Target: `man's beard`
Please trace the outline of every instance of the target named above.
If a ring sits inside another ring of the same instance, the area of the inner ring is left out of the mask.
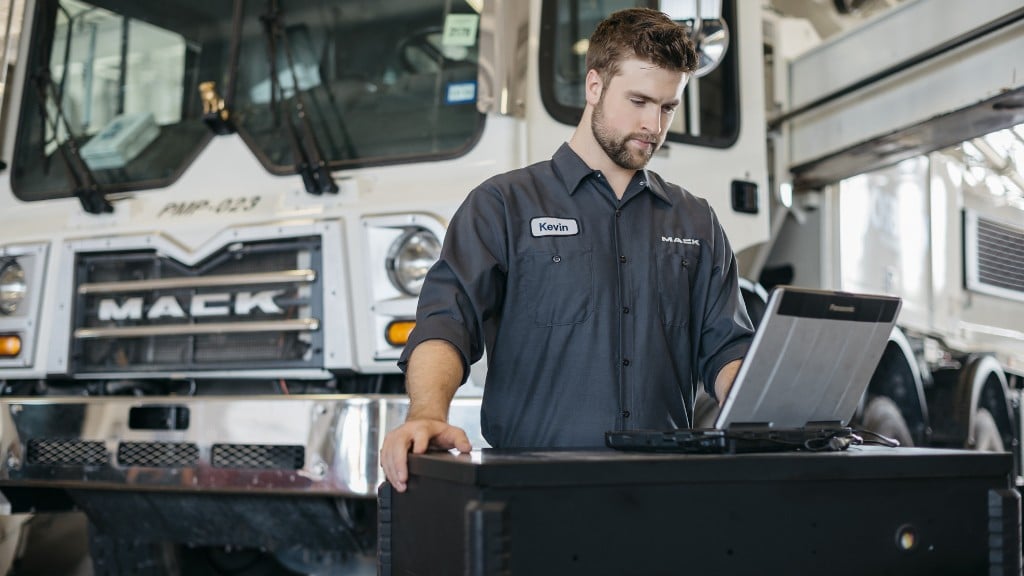
[[[639,170],[645,167],[658,147],[657,141],[650,134],[638,133],[630,134],[618,139],[604,123],[603,100],[603,94],[593,112],[591,124],[593,135],[606,154],[616,165],[629,170]],[[633,151],[627,146],[630,139],[637,139],[644,141],[651,142],[652,146],[646,151]]]

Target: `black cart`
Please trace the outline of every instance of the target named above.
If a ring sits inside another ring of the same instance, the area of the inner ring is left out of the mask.
[[[383,576],[430,575],[564,575],[757,574],[924,574],[1016,575],[1021,573],[1020,497],[1011,482],[1012,455],[936,449],[853,447],[843,452],[710,455],[641,454],[610,451],[484,451],[461,455],[434,453],[410,457],[408,491],[400,494],[384,483],[379,498],[379,573]]]

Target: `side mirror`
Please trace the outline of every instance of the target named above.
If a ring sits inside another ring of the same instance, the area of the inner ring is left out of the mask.
[[[697,49],[699,61],[698,67],[693,76],[699,78],[705,76],[717,68],[723,60],[728,49],[730,36],[727,23],[721,18],[712,20],[696,20],[691,27],[691,36]]]
[[[688,26],[691,38],[698,52],[698,68],[692,76],[698,78],[705,76],[717,68],[724,58],[728,48],[730,36],[727,23],[721,17],[721,0],[660,0],[659,8],[671,18]]]

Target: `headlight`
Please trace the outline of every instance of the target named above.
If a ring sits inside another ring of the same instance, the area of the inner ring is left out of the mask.
[[[15,261],[10,261],[0,267],[0,313],[7,315],[14,314],[23,300],[27,289],[24,271],[20,265]]]
[[[420,292],[425,277],[430,267],[438,260],[441,250],[441,245],[434,233],[422,228],[410,228],[397,239],[390,247],[386,264],[390,281],[400,291],[411,296],[417,296]]]

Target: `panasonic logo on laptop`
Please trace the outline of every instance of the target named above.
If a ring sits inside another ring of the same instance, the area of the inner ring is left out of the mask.
[[[662,242],[675,243],[687,245],[700,246],[700,239],[682,238],[670,236],[662,236],[661,239]]]
[[[843,306],[835,304],[829,304],[829,311],[835,312],[848,313],[854,313],[857,309],[853,306]]]

